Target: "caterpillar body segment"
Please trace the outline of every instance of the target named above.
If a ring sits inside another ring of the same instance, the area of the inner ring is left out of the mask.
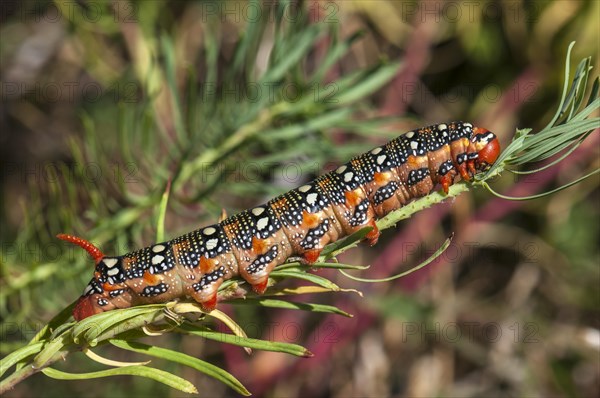
[[[74,319],[80,320],[97,313],[147,303],[157,303],[190,296],[208,311],[216,308],[218,287],[227,279],[239,274],[259,294],[266,290],[270,272],[292,256],[299,257],[307,264],[315,262],[326,245],[368,226],[374,227],[365,238],[370,245],[375,244],[380,234],[374,222],[416,198],[428,195],[439,184],[446,193],[457,177],[468,180],[476,173],[485,170],[496,161],[501,149],[496,136],[486,129],[474,127],[469,123],[451,122],[426,127],[406,133],[387,143],[358,156],[329,173],[260,205],[169,241],[160,243],[120,256],[107,256],[89,242],[75,236],[60,234],[59,238],[78,245],[87,250],[96,263],[94,275],[74,308]]]

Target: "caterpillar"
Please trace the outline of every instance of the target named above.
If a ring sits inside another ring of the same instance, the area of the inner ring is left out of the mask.
[[[385,144],[353,158],[333,171],[258,206],[169,241],[163,242],[120,256],[107,256],[90,242],[72,235],[58,234],[58,238],[75,244],[86,250],[95,262],[95,274],[74,306],[73,316],[78,321],[97,313],[149,303],[158,303],[188,296],[200,304],[204,310],[211,311],[217,306],[217,290],[224,280],[239,274],[259,294],[265,293],[270,272],[291,257],[298,257],[306,264],[314,263],[325,246],[365,227],[373,227],[364,239],[371,245],[375,245],[380,234],[375,221],[412,200],[430,194],[439,183],[445,193],[458,177],[468,181],[477,173],[485,170],[496,161],[500,151],[498,139],[488,130],[458,121],[425,127],[405,133]]]

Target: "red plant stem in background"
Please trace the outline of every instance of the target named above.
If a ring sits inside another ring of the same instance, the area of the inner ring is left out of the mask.
[[[431,41],[432,31],[433,27],[425,23],[420,23],[415,28],[410,38],[407,42],[406,51],[403,60],[405,64],[396,76],[392,81],[386,95],[384,104],[380,112],[380,116],[386,116],[401,115],[405,114],[411,99],[415,91],[407,92],[406,88],[412,86],[418,85],[420,81],[419,77],[427,66],[430,55]]]
[[[529,101],[533,101],[539,90],[540,84],[539,77],[541,74],[537,73],[533,67],[529,67],[522,72],[514,81],[511,87],[505,90],[499,100],[495,102],[477,122],[482,126],[486,126],[493,131],[507,131],[514,126],[515,120],[515,116],[520,108]]]

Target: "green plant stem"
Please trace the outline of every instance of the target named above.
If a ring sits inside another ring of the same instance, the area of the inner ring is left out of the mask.
[[[33,361],[28,361],[27,365],[19,369],[5,379],[0,382],[0,395],[11,389],[17,384],[29,377],[41,371],[45,368],[51,365],[60,359],[64,359],[72,352],[80,351],[82,346],[67,342],[71,335],[71,331],[67,331],[56,339],[48,341],[43,350],[37,355]],[[147,314],[141,316],[130,322],[119,324],[116,329],[117,333],[112,330],[102,334],[95,339],[95,343],[106,343],[108,339],[114,338],[118,334],[137,329],[149,322],[156,323],[165,320],[165,315],[162,309],[158,309],[155,313]],[[52,345],[56,345],[52,353],[44,355],[45,350]]]
[[[33,364],[29,364],[17,370],[5,379],[0,382],[0,396],[10,390],[17,384],[31,376],[41,371],[45,368],[58,361],[58,360],[66,358],[68,354],[72,352],[72,349],[68,348],[57,352],[51,357],[42,365],[36,368]]]

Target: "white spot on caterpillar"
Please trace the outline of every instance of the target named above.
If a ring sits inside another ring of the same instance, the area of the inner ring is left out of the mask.
[[[438,130],[442,131],[447,129],[447,125],[445,124],[440,124],[437,126]]]
[[[256,207],[251,210],[252,214],[254,214],[255,216],[259,216],[266,210],[262,207]]]
[[[418,147],[418,142],[416,141],[412,141],[411,140],[410,145],[413,150],[416,150]]]
[[[378,147],[376,148],[372,150],[371,149],[371,154],[375,155],[379,154],[382,150],[382,148],[380,147]]]
[[[261,230],[267,227],[269,221],[268,217],[265,217],[258,220],[256,225],[258,230]]]
[[[83,295],[87,295],[93,288],[91,285],[87,285],[85,289],[84,290]]]
[[[463,126],[468,127],[473,127],[471,123],[463,123]]]
[[[341,166],[337,168],[339,169],[336,169],[336,173],[339,174],[345,173],[344,172],[347,168],[346,164]]]
[[[154,266],[155,265],[162,263],[164,259],[164,257],[160,255],[156,255],[152,257],[151,262]]]
[[[299,190],[299,191],[303,193],[307,192],[312,188],[311,185],[304,185],[297,189]]]
[[[413,137],[415,133],[414,131],[409,131],[411,132],[407,132],[405,135],[406,137],[410,139],[411,138]]]
[[[106,258],[102,260],[107,267],[110,268],[114,266],[118,263],[118,259],[114,258]]]
[[[311,205],[312,205],[316,202],[318,195],[316,193],[312,193],[308,195],[307,195],[306,199],[308,204]]]
[[[349,172],[344,175],[344,181],[346,182],[350,182],[352,179],[354,175],[352,172]]]
[[[159,244],[152,247],[152,251],[155,253],[159,253],[165,250],[166,247],[164,245],[160,244]]]
[[[387,156],[386,155],[382,155],[377,158],[377,162],[379,165],[383,164],[383,163],[385,160]]]
[[[108,275],[113,276],[119,273],[119,269],[117,268],[113,268],[107,271],[107,273]]]
[[[212,227],[207,227],[209,228],[205,228],[203,231],[204,234],[209,236],[215,233],[216,231],[216,229]]]
[[[206,247],[208,250],[212,250],[213,249],[217,246],[218,242],[218,239],[211,239],[206,242]]]

